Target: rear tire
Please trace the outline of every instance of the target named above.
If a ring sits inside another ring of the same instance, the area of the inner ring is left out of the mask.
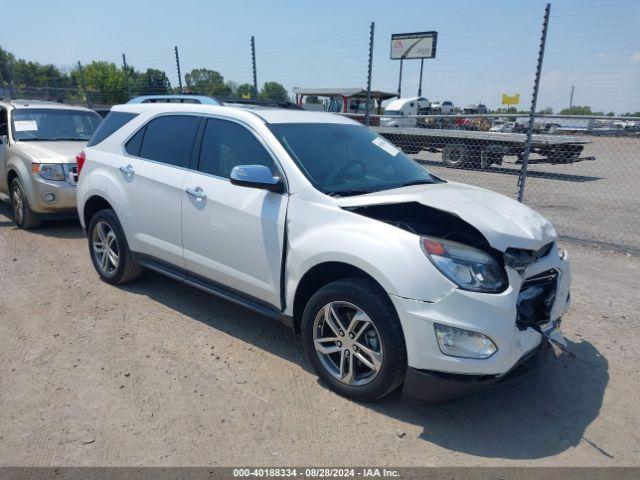
[[[316,292],[307,303],[302,320],[302,339],[305,350],[316,373],[332,390],[341,395],[359,401],[369,402],[377,400],[397,389],[403,382],[407,367],[406,350],[403,332],[396,312],[386,292],[370,279],[354,277],[336,281],[325,286]]]
[[[452,168],[461,168],[467,166],[473,165],[474,161],[476,160],[469,146],[463,143],[452,143],[445,146],[442,151],[442,160],[445,165]]]
[[[140,276],[143,270],[142,266],[137,263],[130,250],[120,223],[114,211],[110,209],[105,209],[97,212],[90,220],[88,231],[88,243],[91,257],[94,267],[104,281],[111,284],[121,284],[134,280]]]

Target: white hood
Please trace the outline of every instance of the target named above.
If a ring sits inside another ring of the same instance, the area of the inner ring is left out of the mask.
[[[77,141],[23,141],[18,144],[20,149],[27,154],[32,157],[34,161],[42,163],[75,163],[75,158],[82,150],[85,146],[87,142]]]
[[[557,238],[555,230],[549,221],[525,205],[503,195],[487,190],[463,184],[449,182],[440,184],[426,185],[419,185],[358,196],[338,198],[337,202],[340,207],[348,207],[415,202],[456,215],[476,228],[483,234],[492,247],[504,252],[509,247],[537,250]]]

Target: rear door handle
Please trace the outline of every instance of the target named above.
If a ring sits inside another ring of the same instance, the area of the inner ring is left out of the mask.
[[[119,167],[119,170],[123,173],[127,175],[132,175],[134,174],[134,170],[131,164],[129,164],[125,166],[124,165]]]
[[[200,200],[204,200],[208,197],[207,196],[201,187],[190,187],[186,188],[186,193],[200,201]]]

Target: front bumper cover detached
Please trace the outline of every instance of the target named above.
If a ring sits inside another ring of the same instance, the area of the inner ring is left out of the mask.
[[[403,389],[403,395],[413,399],[434,403],[440,403],[459,398],[495,385],[502,384],[520,377],[534,370],[545,362],[550,347],[549,342],[543,338],[541,344],[534,350],[526,354],[505,374],[499,376],[495,375],[475,375],[455,374],[417,369],[408,367]]]

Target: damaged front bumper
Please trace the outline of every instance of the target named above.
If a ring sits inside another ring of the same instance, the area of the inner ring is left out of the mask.
[[[501,294],[485,294],[455,289],[442,298],[432,302],[423,302],[391,295],[404,331],[409,365],[405,381],[404,392],[407,396],[433,402],[441,402],[471,393],[522,375],[538,365],[541,355],[550,345],[546,337],[558,343],[562,338],[559,328],[559,319],[568,310],[571,275],[569,262],[554,253],[531,266],[522,277],[509,268],[509,288]],[[497,351],[489,357],[482,359],[458,357],[444,354],[439,347],[434,332],[434,324],[444,325],[479,333],[489,338],[497,347]],[[523,303],[522,290],[540,287],[540,281],[550,269],[557,273],[553,280],[557,288],[553,296],[543,288],[537,295],[538,303],[527,305]],[[538,317],[539,322],[532,322],[533,317]],[[522,324],[525,318],[530,325]]]
[[[456,399],[521,377],[531,372],[544,363],[551,348],[548,341],[543,340],[540,345],[530,352],[526,354],[504,375],[474,375],[456,374],[418,369],[409,367],[405,379],[403,390],[403,395],[412,399],[435,403],[441,403]]]

